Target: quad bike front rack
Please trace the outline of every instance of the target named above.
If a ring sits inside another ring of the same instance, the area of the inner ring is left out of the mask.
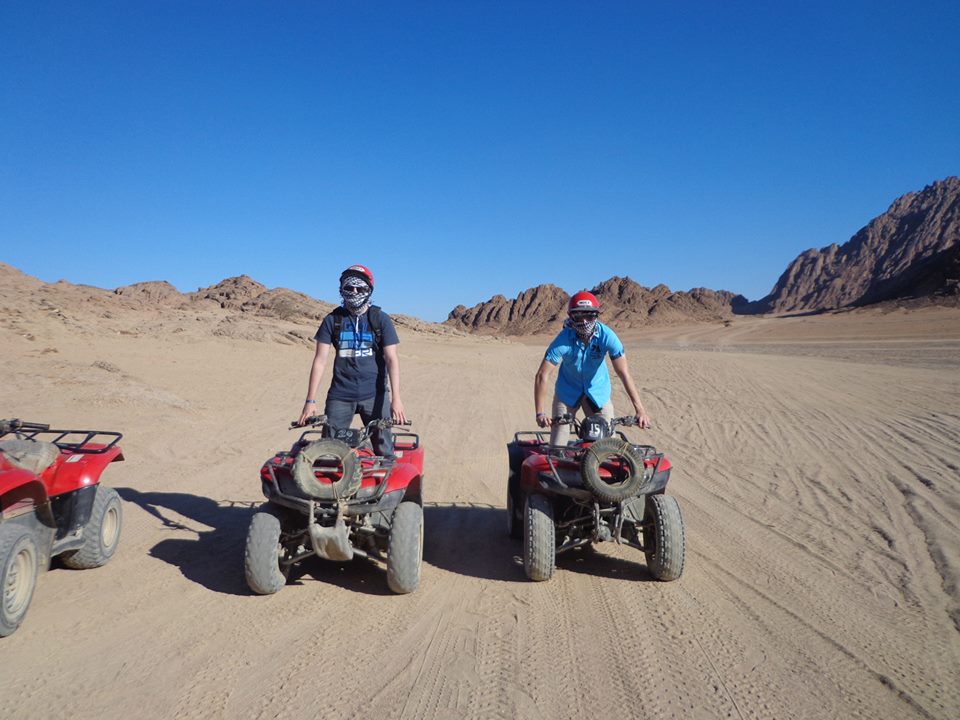
[[[19,439],[42,441],[52,443],[62,450],[66,450],[74,453],[95,454],[102,454],[114,447],[122,438],[122,434],[114,431],[67,429],[53,429],[47,424],[25,422],[18,419],[0,420],[0,437],[12,433]]]

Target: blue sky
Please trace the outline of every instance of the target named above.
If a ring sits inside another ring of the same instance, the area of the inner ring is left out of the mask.
[[[0,3],[0,260],[38,277],[110,288],[145,280],[167,280],[186,292],[241,274],[333,302],[340,269],[357,261],[371,266],[377,278],[376,301],[388,310],[441,321],[451,309],[550,281],[572,292],[618,275],[682,290],[700,286],[763,297],[792,259],[806,248],[842,243],[898,196],[960,171],[960,3],[952,2],[569,2],[124,2]]]

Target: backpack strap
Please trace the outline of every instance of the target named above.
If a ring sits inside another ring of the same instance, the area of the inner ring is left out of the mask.
[[[376,348],[377,352],[382,354],[382,339],[383,335],[382,314],[381,308],[375,305],[371,305],[368,310],[367,317],[368,324],[373,333],[375,338]]]
[[[336,308],[332,311],[333,321],[332,319],[333,326],[331,339],[335,348],[339,349],[339,343],[343,320],[343,313],[342,308]]]

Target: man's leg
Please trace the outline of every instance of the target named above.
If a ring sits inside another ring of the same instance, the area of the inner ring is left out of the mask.
[[[570,435],[570,426],[567,424],[553,424],[551,428],[550,445],[567,445]],[[569,406],[560,401],[558,397],[554,396],[551,418],[555,418],[562,415],[567,414],[575,415],[577,408]]]
[[[390,419],[390,397],[388,393],[383,393],[357,404],[362,421],[365,425],[374,419]],[[394,446],[392,432],[388,429],[376,430],[372,433],[371,439],[374,451],[377,455],[388,457],[394,457]]]
[[[614,418],[614,409],[612,403],[612,399],[607,401],[607,403],[597,410],[590,401],[585,396],[581,402],[580,407],[586,416],[598,413],[609,423]]]
[[[346,429],[350,427],[353,417],[357,410],[357,404],[351,401],[333,400],[328,398],[325,404],[324,413],[327,417],[327,422],[324,428],[324,437],[331,437],[331,429]]]

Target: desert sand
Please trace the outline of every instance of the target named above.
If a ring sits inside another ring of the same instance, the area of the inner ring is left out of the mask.
[[[295,439],[287,426],[300,410],[312,351],[307,324],[238,316],[218,308],[156,309],[89,298],[85,288],[42,286],[9,276],[0,295],[0,417],[122,431],[125,458],[102,476],[124,498],[124,533],[118,554],[103,568],[75,572],[57,565],[42,575],[24,625],[0,644],[0,716],[7,718],[781,718],[960,718],[960,310],[890,310],[795,318],[739,318],[724,324],[633,330],[624,337],[632,370],[655,425],[640,437],[666,452],[675,465],[669,490],[680,501],[687,532],[686,572],[677,583],[653,582],[638,551],[609,544],[560,556],[553,580],[531,584],[517,561],[522,549],[505,534],[506,445],[515,431],[533,426],[532,381],[545,340],[477,338],[412,323],[400,327],[403,396],[426,450],[424,571],[420,590],[404,597],[388,592],[382,566],[364,559],[341,565],[314,560],[279,594],[262,598],[247,591],[241,569],[246,526],[261,499],[258,472],[263,460]],[[615,403],[626,412],[626,397],[615,380]]]

